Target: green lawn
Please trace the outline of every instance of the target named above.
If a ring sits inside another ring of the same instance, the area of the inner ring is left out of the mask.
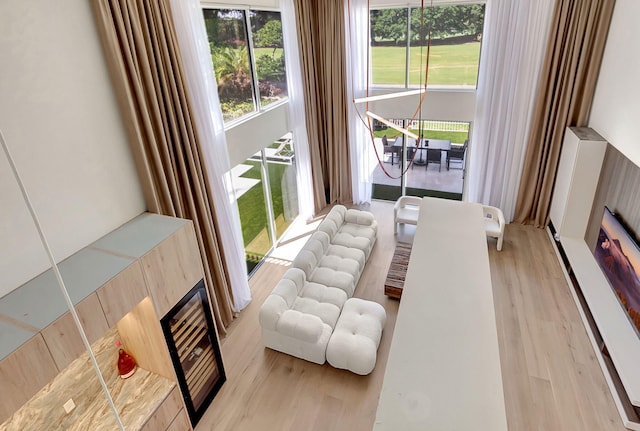
[[[462,144],[468,137],[468,132],[441,131],[425,130],[422,133],[425,138],[430,139],[436,139],[449,140],[453,143],[458,143]],[[374,137],[381,137],[386,134],[389,140],[395,139],[401,133],[391,128],[379,130],[374,131]],[[409,129],[418,135],[419,131],[415,129]]]
[[[476,86],[480,51],[480,42],[453,45],[444,45],[432,46],[430,50],[428,85],[461,85]],[[406,49],[402,47],[395,47],[377,46],[372,48],[372,79],[374,84],[405,85],[406,60]],[[411,85],[418,85],[424,81],[424,71],[426,64],[427,50],[425,46],[421,51],[420,47],[410,47],[410,60],[409,77]]]
[[[433,85],[457,85],[476,86],[480,52],[480,41],[455,45],[438,45],[430,47],[428,84]],[[371,50],[372,79],[374,84],[405,85],[406,58],[406,51],[404,47],[374,46]],[[420,85],[424,80],[424,70],[426,65],[427,51],[426,47],[410,47],[410,64],[409,73],[410,85]],[[274,52],[272,48],[255,48],[256,58],[262,55],[270,55]],[[276,57],[283,55],[282,49],[276,49]]]
[[[271,246],[267,228],[268,223],[262,181],[250,189],[237,200],[245,248],[247,253],[265,255]],[[271,187],[271,193],[274,211],[277,224],[277,234],[281,234],[291,222],[284,222],[284,214],[281,179],[287,166],[281,164],[267,163]],[[260,163],[248,160],[243,163],[253,167],[241,176],[261,180]]]
[[[263,55],[267,55],[271,56],[274,52],[274,48],[254,48],[255,57],[258,58]],[[280,57],[285,54],[284,53],[283,49],[281,48],[276,48],[275,51],[275,57]]]

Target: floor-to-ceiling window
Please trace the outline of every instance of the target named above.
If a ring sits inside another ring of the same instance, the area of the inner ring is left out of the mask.
[[[484,18],[485,3],[441,5],[423,8],[415,7],[391,7],[370,10],[371,38],[371,72],[373,88],[392,91],[421,88],[427,83],[427,94],[421,104],[396,104],[397,110],[385,109],[395,124],[416,133],[417,139],[404,136],[399,132],[378,122],[374,131],[374,141],[383,162],[373,173],[373,198],[394,199],[403,194],[438,196],[461,200],[464,184],[467,151],[469,144],[473,106],[458,106],[460,92],[474,92],[477,84]],[[385,141],[395,143],[395,148],[385,147],[383,138],[386,134]],[[397,149],[402,141],[406,141],[402,150]],[[473,104],[474,98],[466,98],[467,103]],[[432,97],[434,92],[438,92],[438,98]]]
[[[229,175],[239,212],[248,271],[249,275],[271,250],[298,214],[295,159],[291,132],[271,143],[262,132],[264,125],[261,115],[280,109],[288,96],[281,16],[279,11],[256,10],[241,6],[230,8],[218,8],[206,6],[202,10],[207,33],[212,62],[218,86],[218,93],[227,135],[235,128],[250,127],[252,132],[240,140],[228,140],[231,154],[239,154]],[[290,129],[283,123],[279,133]],[[238,146],[240,151],[231,151],[233,146]],[[274,137],[272,127],[267,134]]]

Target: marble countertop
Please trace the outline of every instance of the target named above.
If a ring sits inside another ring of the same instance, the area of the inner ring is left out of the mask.
[[[0,431],[25,431],[77,430],[110,431],[118,428],[117,423],[89,357],[85,352],[52,380],[52,381],[0,426]],[[125,429],[129,431],[139,430],[156,409],[175,387],[176,383],[138,367],[134,375],[125,380],[119,378],[116,367],[118,352],[114,342],[120,337],[114,328],[93,345],[94,354]],[[65,412],[63,406],[71,398],[77,407],[68,414]]]

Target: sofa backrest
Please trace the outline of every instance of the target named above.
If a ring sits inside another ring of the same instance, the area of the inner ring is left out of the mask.
[[[325,217],[323,221],[318,225],[318,231],[322,231],[328,234],[330,241],[336,235],[342,226],[345,220],[345,216],[347,212],[346,206],[339,205],[335,205],[331,210]]]
[[[295,258],[291,267],[300,269],[304,272],[307,278],[309,278],[325,254],[330,244],[329,236],[326,232],[320,231],[316,231],[309,239]]]
[[[260,311],[259,319],[262,326],[271,330],[275,330],[277,322],[280,316],[284,311],[292,308],[299,294],[304,287],[306,279],[303,271],[295,268],[291,268],[285,272],[282,278],[265,301]]]

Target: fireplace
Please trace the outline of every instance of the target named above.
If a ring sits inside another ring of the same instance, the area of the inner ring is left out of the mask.
[[[201,280],[188,294],[161,319],[161,324],[167,343],[180,387],[192,425],[195,427],[226,379],[211,313],[207,294],[205,289],[204,280]]]

